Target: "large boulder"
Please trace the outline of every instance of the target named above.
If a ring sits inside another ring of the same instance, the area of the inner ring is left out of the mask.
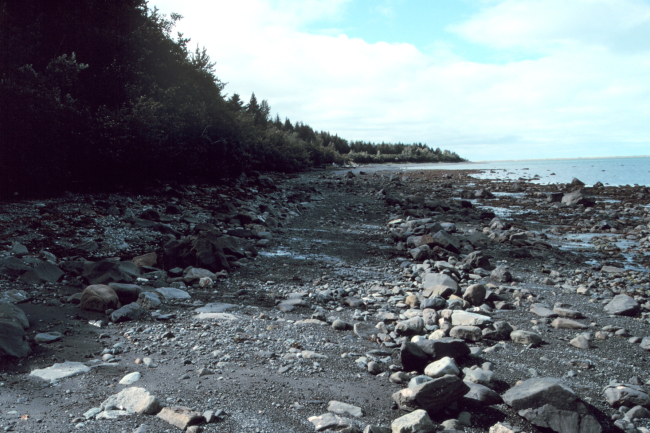
[[[90,285],[84,289],[81,296],[80,307],[85,310],[98,311],[103,312],[109,309],[118,309],[121,305],[118,297],[115,291],[110,287],[106,285]]]
[[[454,236],[443,230],[440,230],[432,236],[433,243],[447,250],[457,254],[460,252],[461,245],[459,239]]]
[[[29,322],[25,314],[21,309],[10,303],[0,302],[0,357],[4,356],[8,356],[20,358],[27,356],[32,352],[27,340],[25,329],[29,327]]]
[[[613,315],[636,316],[640,310],[639,304],[631,297],[627,295],[623,294],[619,294],[614,297],[604,308],[606,313]]]
[[[83,277],[87,280],[90,285],[104,285],[112,282],[121,283],[131,283],[137,278],[141,276],[139,268],[132,262],[117,262],[109,260],[102,260],[95,263],[90,262],[85,265],[83,271]]]
[[[422,409],[430,413],[438,412],[466,394],[470,389],[457,375],[445,375],[443,376],[413,387],[403,389],[393,394],[392,398],[397,404],[400,409],[410,412],[418,409]]]
[[[540,427],[548,428],[559,433],[576,433],[587,432],[600,433],[602,428],[595,417],[591,415],[584,404],[570,388],[557,378],[533,378],[525,381],[507,391],[503,396],[504,402],[533,424]]]
[[[578,189],[578,190],[565,194],[564,195],[561,200],[562,204],[569,206],[582,205],[585,207],[593,207],[595,204],[595,199],[585,193],[584,189]]]
[[[21,275],[20,280],[28,284],[33,284],[56,283],[65,273],[57,266],[49,262],[45,261],[40,263],[34,268]]]

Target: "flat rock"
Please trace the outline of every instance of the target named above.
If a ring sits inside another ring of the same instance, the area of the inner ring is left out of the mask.
[[[639,304],[631,297],[627,295],[623,294],[619,294],[614,297],[604,308],[605,312],[611,315],[635,316],[639,313],[640,308]]]
[[[428,414],[425,410],[419,409],[396,419],[392,421],[391,426],[392,433],[427,433],[434,432],[436,427],[431,420]]]
[[[143,308],[139,303],[133,302],[120,308],[112,313],[111,314],[111,320],[115,323],[117,323],[134,320],[139,320],[145,318],[148,314],[146,309]]]
[[[123,390],[116,394],[111,396],[102,403],[101,407],[105,408],[113,406],[125,410],[141,414],[154,415],[158,413],[161,409],[160,401],[144,388],[132,387]]]
[[[559,329],[587,329],[588,326],[576,321],[570,319],[562,318],[556,318],[551,324],[554,328]]]
[[[541,304],[533,304],[530,308],[530,312],[537,315],[538,316],[546,318],[553,318],[558,316],[558,313],[557,313],[545,306]]]
[[[639,405],[650,409],[650,397],[646,391],[642,386],[629,384],[618,383],[607,386],[604,390],[604,395],[609,405],[615,408],[622,406],[633,407]]]
[[[89,372],[91,368],[82,363],[65,361],[64,363],[58,363],[43,369],[36,369],[31,372],[30,376],[37,377],[50,382],[55,382],[65,378],[70,377]]]
[[[164,407],[157,415],[157,417],[183,430],[190,426],[200,424],[204,419],[200,413],[193,411],[189,408],[180,406],[176,406],[172,407]]]
[[[354,425],[353,421],[328,412],[322,415],[309,417],[308,421],[312,423],[317,431],[322,431],[330,429],[333,430],[341,430],[347,427]]]
[[[34,338],[35,343],[50,343],[61,340],[63,336],[64,335],[59,332],[51,332],[47,333],[41,333],[37,334]]]
[[[48,283],[56,283],[65,273],[57,266],[47,261],[45,261],[40,263],[34,268],[21,275],[20,280],[25,283],[34,285]]]
[[[235,321],[240,320],[238,316],[228,313],[200,313],[194,316],[194,319],[201,320],[218,320]]]
[[[234,304],[224,303],[209,303],[204,306],[195,309],[195,312],[200,313],[222,313],[230,309],[237,307],[238,306]]]
[[[154,291],[166,302],[176,300],[187,300],[192,299],[188,292],[183,290],[170,287],[166,287],[162,288],[159,288]]]
[[[460,370],[457,365],[454,359],[450,357],[445,357],[431,363],[425,368],[424,372],[428,377],[435,378],[443,376],[447,374],[458,375],[460,374]]]
[[[537,346],[542,342],[542,338],[539,334],[532,332],[520,330],[515,331],[511,332],[510,337],[512,341],[519,344],[528,345],[532,344],[533,346]]]
[[[558,316],[567,318],[572,319],[578,319],[585,318],[583,314],[577,311],[569,309],[556,307],[553,310]]]
[[[329,402],[327,410],[330,412],[340,415],[348,415],[356,417],[363,417],[363,412],[360,407],[337,401],[333,400]]]
[[[453,326],[484,326],[493,322],[492,318],[488,316],[469,312],[461,310],[455,310],[452,312],[451,321]]]
[[[500,395],[496,392],[487,386],[469,381],[465,381],[466,385],[469,387],[469,391],[465,394],[464,399],[470,400],[470,403],[485,405],[501,404],[503,401]]]

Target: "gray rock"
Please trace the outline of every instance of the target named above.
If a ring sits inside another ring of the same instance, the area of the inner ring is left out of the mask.
[[[453,326],[484,326],[492,323],[493,319],[488,316],[469,312],[461,310],[453,310],[451,318],[451,322]]]
[[[432,236],[432,238],[435,244],[447,250],[457,254],[460,253],[460,243],[459,239],[454,236],[443,230],[440,230]]]
[[[580,189],[566,194],[565,193],[561,200],[561,203],[568,206],[572,206],[581,204],[586,207],[593,207],[595,204],[595,199],[587,195],[583,189]]]
[[[469,341],[479,341],[482,337],[482,332],[480,327],[474,326],[456,326],[451,329],[450,333],[450,337],[464,340]]]
[[[354,333],[360,338],[370,340],[374,336],[375,336],[380,332],[374,325],[364,322],[359,322],[354,324]]]
[[[571,319],[578,319],[585,318],[583,314],[577,311],[569,309],[557,307],[556,307],[552,310],[556,313],[561,317],[563,317]]]
[[[542,342],[542,338],[539,334],[532,332],[520,330],[516,330],[518,331],[514,331],[509,335],[512,341],[519,344],[528,345],[532,344],[533,346],[537,346]]]
[[[360,407],[337,401],[331,400],[328,405],[327,411],[340,415],[348,415],[356,417],[363,417],[363,412]]]
[[[484,405],[490,405],[501,404],[503,401],[500,395],[493,390],[488,387],[481,384],[469,381],[465,381],[466,385],[469,387],[469,391],[464,396],[465,401],[470,403]]]
[[[554,328],[559,329],[587,329],[588,326],[576,321],[570,319],[562,318],[556,318],[551,324]]]
[[[143,388],[131,387],[123,390],[105,400],[101,405],[102,408],[115,407],[120,409],[138,413],[140,414],[155,415],[161,410],[161,405],[157,398]]]
[[[433,380],[434,379],[430,377],[425,375],[419,375],[409,379],[407,387],[410,387],[409,388],[421,385],[427,382],[429,382]]]
[[[504,321],[495,322],[493,326],[483,329],[483,338],[493,340],[506,340],[510,339],[510,334],[512,333],[513,329],[511,325]]]
[[[530,308],[530,312],[544,318],[551,318],[558,317],[558,314],[542,304],[533,304]]]
[[[22,257],[30,253],[29,252],[26,246],[25,246],[18,242],[13,242],[9,253],[17,257]]]
[[[503,401],[534,425],[551,429],[559,433],[572,433],[589,432],[600,433],[602,428],[595,418],[589,413],[586,407],[572,390],[558,379],[554,378],[532,378],[508,390],[503,397]]]
[[[166,302],[182,300],[187,300],[192,299],[188,292],[178,289],[170,287],[162,287],[164,288],[159,288],[154,291]]]
[[[590,347],[590,343],[588,339],[583,335],[580,335],[570,341],[571,345],[580,349],[589,349]]]
[[[342,320],[338,319],[335,319],[332,324],[332,328],[335,330],[341,331],[348,330],[352,328],[352,325]]]
[[[200,313],[221,313],[238,306],[234,304],[224,303],[209,303],[204,306],[195,309],[195,312]]]
[[[408,414],[394,420],[391,424],[392,433],[429,433],[435,431],[435,426],[426,411],[418,409]]]
[[[396,324],[395,329],[396,334],[402,336],[421,335],[424,328],[424,320],[420,317],[414,317],[405,321],[399,322]]]
[[[484,302],[486,295],[486,288],[481,284],[473,284],[468,287],[463,295],[463,299],[467,300],[471,304],[475,306],[480,306]]]
[[[131,385],[136,382],[141,378],[141,373],[139,372],[133,372],[124,376],[119,382],[119,384],[126,385]]]
[[[35,336],[34,339],[35,342],[40,344],[43,343],[50,343],[61,340],[63,336],[64,335],[59,332],[51,332],[47,333],[40,333]]]
[[[425,273],[422,284],[422,288],[425,289],[440,286],[449,287],[453,289],[456,294],[458,291],[458,283],[452,278],[448,274],[430,273]]]
[[[35,285],[49,283],[56,283],[65,273],[57,266],[47,261],[45,261],[40,263],[34,268],[21,275],[20,280],[25,283]]]
[[[604,308],[606,313],[612,315],[635,316],[639,313],[640,307],[638,303],[634,299],[627,295],[623,294],[619,294],[612,299]]]
[[[87,280],[90,285],[105,285],[112,282],[123,283],[130,283],[142,275],[135,264],[129,261],[120,262],[116,263],[108,260],[102,260],[95,263],[89,263],[83,267],[83,277]]]
[[[447,374],[458,375],[460,374],[460,370],[457,365],[454,359],[449,357],[445,357],[430,364],[425,368],[424,372],[428,377],[435,378],[443,376]]]
[[[469,391],[469,387],[457,376],[453,375],[446,375],[444,376],[414,387],[403,389],[393,394],[392,398],[397,403],[399,408],[406,411],[413,411],[417,409],[423,409],[430,413],[434,413],[443,409],[464,395]]]
[[[218,278],[216,274],[206,269],[198,268],[192,268],[187,272],[183,278],[184,281],[189,284],[192,284],[199,281],[202,278],[206,277],[211,278],[214,282]]]
[[[639,405],[650,409],[650,397],[643,387],[641,386],[629,384],[618,383],[616,384],[608,385],[604,390],[604,395],[609,405],[615,408],[619,408],[621,406],[633,407]]]
[[[139,320],[147,316],[147,311],[139,304],[134,302],[130,304],[126,305],[111,313],[111,320],[115,323],[117,323],[134,320]]]
[[[650,337],[644,337],[640,342],[640,347],[645,350],[650,350]]]
[[[495,269],[491,272],[491,276],[495,281],[503,283],[511,282],[513,279],[512,274],[510,273],[505,265],[500,265]]]
[[[162,303],[158,295],[154,292],[141,292],[138,297],[138,303],[144,308],[150,310],[154,310],[159,308],[162,304]]]
[[[642,406],[638,405],[626,412],[625,417],[626,418],[630,420],[639,419],[643,419],[650,418],[650,410]]]
[[[435,340],[423,340],[416,343],[419,347],[432,361],[440,359],[444,357],[450,357],[456,360],[460,359],[470,354],[470,348],[464,340],[446,337]]]
[[[91,368],[82,363],[65,361],[64,363],[58,363],[43,369],[36,369],[31,372],[30,375],[51,382],[55,382],[65,378],[70,377],[89,372]]]

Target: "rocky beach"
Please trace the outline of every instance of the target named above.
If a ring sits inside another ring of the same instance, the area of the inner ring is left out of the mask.
[[[400,170],[377,166],[314,171],[292,176],[248,174],[225,186],[167,184],[114,194],[66,194],[59,198],[0,202],[0,429],[18,432],[311,432],[418,433],[435,432],[544,433],[650,432],[650,187],[585,185],[577,179],[568,184],[538,185],[533,178],[477,180],[472,170]]]

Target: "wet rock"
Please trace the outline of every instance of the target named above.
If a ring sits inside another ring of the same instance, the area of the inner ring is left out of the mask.
[[[65,273],[57,266],[47,261],[45,261],[40,263],[34,268],[21,275],[20,280],[25,283],[34,285],[48,283],[56,283]]]
[[[609,405],[615,408],[619,408],[620,406],[633,407],[639,405],[650,409],[650,396],[642,386],[621,383],[617,383],[606,386],[604,390],[604,395]]]
[[[20,358],[26,357],[31,353],[31,349],[27,341],[27,336],[24,330],[29,327],[29,322],[24,312],[19,308],[12,304],[5,302],[0,302],[0,356],[8,356]]]
[[[62,379],[89,372],[91,368],[80,362],[71,362],[67,361],[63,363],[58,363],[43,369],[36,369],[30,372],[30,376],[34,376],[47,381],[56,382]]]
[[[582,205],[585,207],[593,207],[595,204],[595,199],[587,195],[583,189],[581,189],[565,194],[562,198],[561,203],[568,206]]]
[[[82,293],[81,298],[80,307],[85,310],[104,312],[109,309],[118,309],[121,305],[118,296],[112,288],[106,285],[99,284],[86,287]]]
[[[134,320],[139,320],[147,316],[147,311],[139,304],[134,302],[126,305],[111,313],[111,320],[115,323],[117,323]]]
[[[164,407],[157,415],[157,417],[183,430],[190,426],[197,425],[204,421],[203,416],[197,412],[191,410],[190,408],[178,406],[172,407]]]
[[[435,426],[426,411],[418,409],[408,414],[393,420],[391,424],[392,433],[429,433],[435,431]]]
[[[591,415],[584,404],[571,389],[556,378],[535,378],[529,379],[510,389],[503,396],[504,402],[517,411],[523,417],[536,426],[548,428],[559,433],[571,433],[590,432],[599,433],[603,430],[596,418]]]
[[[361,408],[356,406],[341,402],[333,400],[328,403],[327,411],[340,415],[348,415],[356,417],[363,417],[363,412]]]
[[[505,265],[501,265],[491,272],[491,276],[495,281],[503,283],[512,282],[513,278],[511,274]]]
[[[145,389],[137,387],[131,387],[123,390],[116,394],[111,396],[100,405],[104,408],[115,407],[120,409],[138,413],[140,414],[155,415],[161,410],[161,405],[157,398]]]
[[[453,375],[446,375],[414,387],[403,389],[393,394],[392,398],[397,403],[399,408],[406,411],[413,411],[417,409],[423,409],[430,413],[434,413],[443,409],[464,395],[469,391],[469,387],[457,376]]]
[[[613,315],[634,316],[638,314],[640,307],[638,303],[631,297],[627,295],[623,294],[619,294],[614,297],[604,308],[606,313]]]
[[[526,345],[530,345],[537,346],[542,342],[542,338],[539,334],[532,332],[520,330],[515,330],[510,335],[511,340],[516,343]]]

